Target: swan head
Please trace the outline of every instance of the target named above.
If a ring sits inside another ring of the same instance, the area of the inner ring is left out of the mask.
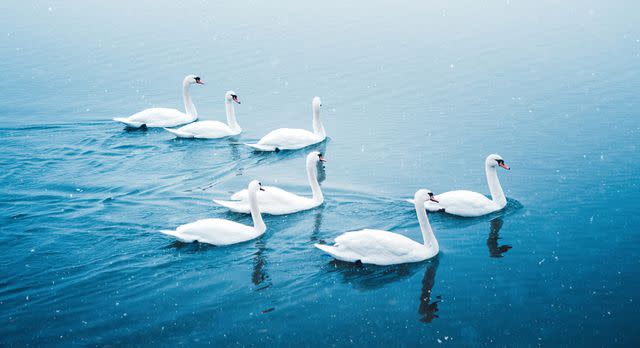
[[[430,201],[434,201],[432,202],[440,203],[439,202],[435,197],[432,191],[427,189],[420,189],[415,193],[414,200],[418,206],[423,206],[425,202]]]
[[[241,103],[238,99],[238,97],[236,93],[232,90],[230,90],[225,93],[225,101],[228,102],[236,102],[237,104],[241,104]]]
[[[307,163],[312,164],[314,164],[320,162],[326,162],[326,160],[321,152],[317,151],[313,151],[309,153],[307,157]]]
[[[183,81],[183,85],[199,84],[203,86],[204,82],[199,76],[191,74],[186,76]]]
[[[485,163],[487,167],[494,168],[497,166],[499,166],[507,170],[511,170],[509,166],[505,164],[505,162],[501,156],[496,154],[490,154],[486,159]]]
[[[312,107],[314,111],[318,111],[319,113],[320,108],[322,105],[320,97],[317,97],[317,96],[313,98],[312,103]]]
[[[249,183],[248,187],[248,191],[251,192],[265,191],[261,184],[258,180],[253,180]]]

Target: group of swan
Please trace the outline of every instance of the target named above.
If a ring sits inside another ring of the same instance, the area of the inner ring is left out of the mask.
[[[204,84],[201,78],[195,75],[187,75],[183,81],[183,96],[185,108],[185,114],[177,109],[161,108],[149,108],[125,118],[114,118],[113,120],[122,123],[130,128],[152,127],[161,127],[180,138],[215,139],[239,135],[243,131],[236,118],[233,102],[240,104],[237,94],[233,91],[226,91],[225,96],[225,108],[227,120],[227,124],[217,121],[197,121],[198,114],[189,92],[191,84]],[[313,132],[302,129],[282,128],[271,131],[256,143],[245,144],[259,151],[297,150],[324,141],[326,137],[325,129],[320,119],[320,113],[321,101],[319,97],[314,97],[312,101],[313,119],[312,118]],[[171,128],[171,127],[183,126],[179,128]]]
[[[430,224],[427,212],[443,212],[464,217],[477,217],[503,209],[507,202],[498,178],[496,168],[510,169],[500,155],[492,154],[485,159],[485,168],[491,199],[477,192],[462,190],[451,191],[436,195],[426,189],[418,190],[411,201],[414,205],[423,239],[422,243],[393,232],[371,229],[347,232],[335,238],[334,245],[315,244],[315,247],[341,261],[380,265],[388,265],[423,261],[438,254],[439,246]],[[227,200],[213,200],[233,212],[251,214],[254,226],[249,226],[225,219],[203,219],[180,226],[175,230],[160,230],[165,234],[172,236],[183,242],[200,242],[218,245],[228,245],[243,242],[257,238],[264,234],[267,228],[260,214],[285,215],[314,208],[324,203],[324,197],[318,181],[317,165],[326,160],[319,151],[311,151],[306,158],[306,171],[312,193],[310,198],[291,193],[277,187],[264,186],[256,180],[251,181],[246,189],[237,192]],[[186,114],[174,109],[158,108],[146,109],[127,118],[113,118],[129,127],[162,127],[179,137],[212,139],[238,135],[242,130],[236,120],[233,102],[241,104],[235,92],[229,90],[225,95],[227,124],[217,121],[197,121],[197,112],[189,94],[189,85],[203,83],[199,76],[189,75],[183,80],[183,92]],[[281,128],[270,132],[254,144],[245,144],[260,151],[297,150],[326,140],[326,133],[319,116],[321,104],[320,97],[315,97],[312,102],[313,114],[313,132],[301,129]],[[169,129],[186,123],[190,123],[179,128]]]

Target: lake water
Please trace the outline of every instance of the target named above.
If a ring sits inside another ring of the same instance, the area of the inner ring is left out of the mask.
[[[468,346],[638,346],[640,311],[639,118],[640,100],[640,3],[633,1],[496,1],[491,3],[430,1],[206,2],[111,1],[103,8],[88,2],[8,1],[0,3],[0,323],[1,346],[45,345],[259,345]],[[227,247],[178,243],[156,231],[203,218],[218,216],[249,224],[250,217],[229,213],[210,201],[245,187],[251,179],[310,195],[304,170],[305,151],[259,154],[242,145],[279,126],[311,128],[311,98],[316,95],[323,97],[322,117],[330,139],[319,146],[329,159],[321,176],[326,203],[320,208],[288,216],[264,217],[269,231],[258,240]],[[483,164],[488,153],[500,153],[513,170],[498,172],[510,204],[504,212],[474,219],[429,214],[442,251],[432,261],[391,267],[354,266],[335,262],[312,246],[317,241],[330,242],[343,231],[365,228],[387,229],[420,240],[418,223],[412,206],[402,201],[421,187],[438,192],[461,188],[488,193]],[[110,119],[154,106],[182,107],[180,82],[189,73],[199,74],[207,84],[191,88],[201,119],[224,119],[223,92],[233,88],[243,103],[235,108],[245,132],[237,139],[214,141],[177,140],[163,130],[127,131]]]

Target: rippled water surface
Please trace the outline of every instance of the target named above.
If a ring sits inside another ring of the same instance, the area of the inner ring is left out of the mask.
[[[586,346],[639,345],[640,275],[639,155],[640,109],[640,5],[633,1],[451,2],[440,1],[206,2],[113,1],[108,3],[12,1],[0,2],[0,52],[0,344],[9,346],[36,345],[296,345],[304,343],[318,345]],[[268,232],[258,240],[227,247],[178,243],[157,231],[206,217],[220,217],[250,224],[250,217],[228,212],[211,202],[243,188],[252,178],[302,194],[310,194],[304,169],[305,151],[259,154],[242,145],[279,126],[311,128],[311,98],[317,94],[323,98],[322,115],[330,140],[318,146],[329,159],[321,174],[326,203],[319,208],[288,216],[265,216]],[[330,242],[343,231],[368,227],[389,230],[417,239],[421,238],[413,206],[402,201],[424,186],[437,193],[460,188],[488,193],[482,164],[489,153],[500,153],[513,170],[498,172],[509,201],[506,211],[473,220],[429,214],[442,251],[437,258],[421,263],[388,267],[357,266],[335,262],[312,246],[317,242]],[[153,106],[182,107],[180,82],[186,73],[198,73],[207,83],[191,90],[202,119],[224,119],[223,93],[234,88],[243,103],[235,108],[245,133],[228,141],[177,140],[164,130],[129,131],[109,120]]]

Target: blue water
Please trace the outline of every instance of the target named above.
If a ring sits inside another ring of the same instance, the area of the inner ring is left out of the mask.
[[[640,3],[633,1],[498,1],[490,3],[429,1],[203,2],[112,1],[102,7],[90,2],[8,1],[0,2],[0,345],[45,345],[293,345],[508,346],[637,346],[640,342],[640,297],[639,135],[640,131]],[[245,187],[252,178],[308,195],[304,163],[305,151],[261,155],[235,143],[254,140],[278,126],[311,128],[311,98],[317,94],[323,98],[322,117],[331,140],[319,146],[329,159],[321,176],[326,203],[320,208],[288,216],[266,217],[267,233],[257,240],[229,247],[178,243],[156,231],[203,218],[218,216],[249,224],[250,217],[229,213],[210,201]],[[440,256],[428,262],[390,267],[360,267],[337,263],[311,246],[318,241],[330,242],[343,231],[368,227],[389,230],[420,239],[414,207],[401,201],[423,187],[438,192],[461,188],[488,193],[482,164],[489,153],[500,153],[513,170],[498,172],[510,204],[504,212],[472,220],[431,213],[430,218],[441,247]],[[234,88],[243,103],[235,109],[245,133],[237,140],[179,141],[163,130],[127,131],[109,119],[154,106],[182,108],[180,82],[189,73],[199,74],[207,83],[191,90],[202,119],[224,119],[223,93]]]

